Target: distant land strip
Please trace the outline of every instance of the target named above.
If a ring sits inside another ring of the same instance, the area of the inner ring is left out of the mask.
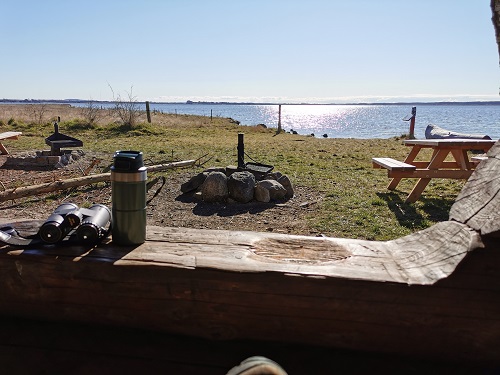
[[[346,105],[500,105],[500,101],[447,101],[425,102],[365,102],[343,103],[287,103],[265,102],[239,102],[205,101],[194,101],[188,100],[184,102],[164,102],[148,101],[152,104],[190,104],[213,105],[337,105],[341,106]],[[93,103],[112,104],[117,102],[115,101],[90,100],[78,99],[64,99],[60,100],[54,99],[0,99],[0,104],[79,104],[92,102]],[[137,104],[145,104],[145,101],[136,101]]]

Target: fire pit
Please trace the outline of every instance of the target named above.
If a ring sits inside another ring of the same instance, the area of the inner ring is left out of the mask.
[[[231,165],[226,167],[217,167],[209,168],[193,177],[180,186],[183,193],[192,193],[206,202],[229,202],[248,203],[252,201],[267,203],[272,201],[277,202],[281,202],[293,198],[294,194],[293,186],[288,176],[284,175],[278,171],[272,172],[275,166],[254,162],[245,163],[244,159],[245,155],[244,148],[244,136],[240,133],[238,136],[238,166]]]
[[[34,153],[26,153],[14,155],[9,155],[4,165],[16,168],[31,169],[42,169],[42,170],[63,168],[70,163],[79,159],[86,154],[81,150],[73,150],[68,148],[83,146],[83,142],[80,140],[61,133],[59,131],[58,123],[60,119],[59,117],[57,121],[54,122],[54,133],[45,139],[46,144],[50,146],[51,150],[45,150],[37,151]],[[67,148],[63,150],[62,148]]]
[[[58,122],[56,121],[54,124],[54,133],[45,139],[45,143],[51,147],[51,156],[62,156],[61,148],[76,147],[80,147],[84,145],[82,141],[64,134],[60,133],[59,132]]]

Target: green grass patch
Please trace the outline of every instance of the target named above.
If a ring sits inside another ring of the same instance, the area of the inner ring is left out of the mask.
[[[308,217],[309,224],[315,230],[329,236],[378,240],[389,240],[426,228],[440,221],[447,220],[450,208],[465,181],[443,180],[432,180],[419,201],[413,204],[404,203],[416,180],[403,180],[395,191],[387,191],[389,181],[386,170],[372,168],[371,157],[391,157],[403,161],[410,149],[402,144],[402,138],[361,140],[349,139],[316,138],[289,134],[275,134],[275,129],[241,126],[228,119],[181,115],[155,115],[153,124],[139,123],[134,126],[127,126],[116,123],[89,125],[78,119],[60,123],[60,132],[83,140],[85,149],[95,151],[107,156],[110,162],[115,151],[121,149],[142,150],[146,160],[161,161],[167,159],[183,160],[196,159],[206,154],[212,158],[208,166],[224,166],[237,164],[237,136],[240,132],[245,134],[245,151],[248,157],[262,163],[274,165],[276,169],[289,176],[294,185],[317,191],[322,197]],[[54,132],[51,124],[33,125],[10,119],[5,121],[1,129],[23,131],[23,136],[7,146],[13,151],[38,150],[47,148],[43,139]]]

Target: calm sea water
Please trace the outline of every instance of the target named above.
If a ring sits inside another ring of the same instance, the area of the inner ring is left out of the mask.
[[[331,138],[387,138],[409,133],[409,121],[402,121],[411,114],[412,105],[404,104],[398,105],[281,105],[281,120],[282,128],[288,131],[294,130],[303,135],[313,134],[317,137],[322,137],[325,133]],[[424,138],[425,127],[429,124],[433,124],[455,132],[487,134],[493,139],[500,139],[500,104],[418,104],[417,109],[415,132],[416,138]],[[276,128],[278,123],[278,105],[201,104],[152,104],[151,109],[159,110],[165,113],[190,114],[218,117],[230,117],[238,121],[243,125],[264,124],[269,127]]]
[[[373,105],[281,105],[281,126],[287,131],[294,130],[300,134],[321,137],[325,134],[330,138],[388,138],[409,133],[410,122],[402,120],[411,116],[412,104]],[[425,138],[425,129],[428,124],[433,124],[454,132],[489,135],[493,139],[500,139],[500,102],[476,104],[464,103],[416,104],[415,138]],[[271,128],[277,128],[279,113],[279,105],[236,104],[182,103],[150,103],[150,109],[178,115],[187,114],[218,117],[229,117],[239,121],[241,125],[252,125],[263,124]],[[77,106],[87,105],[85,103],[71,103]],[[102,106],[110,107],[109,103]]]

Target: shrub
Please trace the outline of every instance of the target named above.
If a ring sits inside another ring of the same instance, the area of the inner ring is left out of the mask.
[[[113,93],[113,97],[115,104],[113,111],[116,116],[119,117],[123,124],[132,127],[136,124],[140,115],[141,111],[137,102],[137,98],[133,94],[133,87],[131,87],[130,92],[127,92],[127,99],[123,100],[120,94],[116,97],[113,90],[110,85],[110,87]]]
[[[68,122],[63,123],[64,127],[69,130],[72,131],[76,131],[93,130],[97,128],[97,125],[94,123],[90,123],[84,120],[79,119],[75,119]]]
[[[95,101],[89,100],[83,108],[82,106],[80,112],[82,116],[87,123],[87,124],[92,125],[96,124],[99,120],[101,120],[103,116],[103,112],[100,109],[98,105]]]

